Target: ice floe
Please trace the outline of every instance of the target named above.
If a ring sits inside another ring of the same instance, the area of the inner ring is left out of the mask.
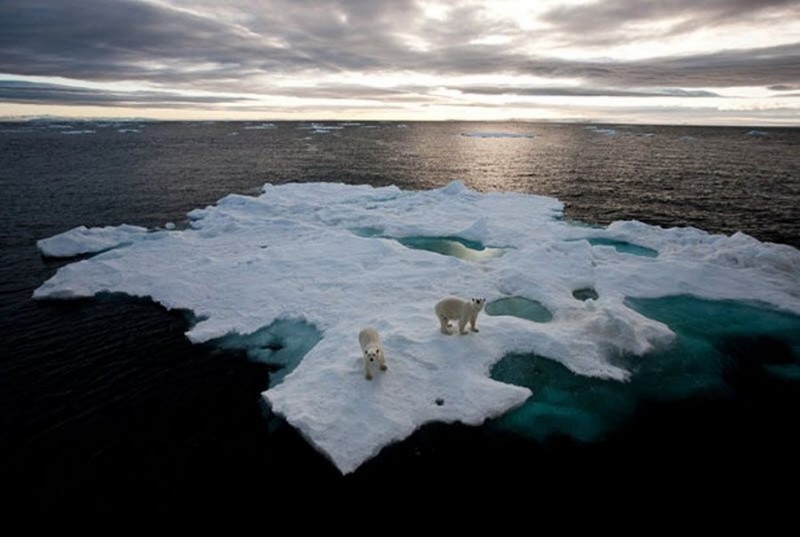
[[[88,228],[80,226],[46,239],[39,240],[36,245],[44,255],[54,257],[71,257],[83,254],[102,252],[119,246],[132,243],[138,238],[144,237],[147,233],[147,229],[143,227],[128,225],[110,226],[99,228]]]
[[[213,206],[189,212],[189,229],[149,232],[134,226],[94,229],[78,228],[37,243],[44,254],[62,256],[104,252],[65,266],[34,292],[35,299],[85,297],[108,291],[150,298],[166,307],[192,310],[197,321],[186,334],[192,342],[222,341],[245,348],[256,358],[284,364],[286,376],[263,393],[275,413],[282,416],[345,474],[430,421],[478,424],[520,405],[531,395],[530,389],[490,379],[490,368],[506,355],[527,352],[559,363],[573,373],[622,382],[631,374],[616,358],[645,360],[651,351],[668,346],[676,337],[667,326],[628,307],[626,299],[682,295],[753,302],[800,315],[800,252],[788,246],[762,243],[744,234],[712,235],[693,228],[665,229],[636,222],[616,222],[603,229],[578,226],[563,220],[563,204],[555,199],[514,193],[476,193],[457,181],[441,189],[420,192],[326,183],[266,185],[261,196],[228,195]],[[437,301],[447,295],[487,297],[488,307],[478,318],[479,333],[462,336],[441,334],[433,309]],[[364,325],[380,331],[389,369],[371,381],[364,380],[357,334]],[[294,369],[296,355],[283,348],[309,350]],[[291,336],[293,326],[303,326],[308,336]],[[462,250],[498,252],[503,255],[477,256]]]

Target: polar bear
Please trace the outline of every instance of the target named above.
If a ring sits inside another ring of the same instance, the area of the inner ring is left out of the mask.
[[[472,298],[467,301],[453,297],[448,297],[437,303],[435,307],[435,311],[441,325],[441,332],[447,335],[451,334],[449,323],[450,320],[458,320],[459,324],[459,333],[465,336],[468,332],[465,329],[468,323],[471,325],[471,329],[474,333],[479,331],[476,326],[477,315],[484,307],[486,300],[485,298]]]
[[[377,363],[382,371],[386,371],[388,368],[385,362],[385,355],[378,332],[374,329],[370,327],[366,327],[361,330],[359,334],[359,340],[362,350],[364,364],[365,378],[370,381],[372,377],[370,366]]]

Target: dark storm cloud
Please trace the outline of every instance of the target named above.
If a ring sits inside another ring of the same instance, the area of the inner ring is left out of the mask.
[[[252,67],[309,66],[314,63],[299,54],[274,46],[233,26],[202,16],[136,0],[5,0],[0,6],[0,72],[18,74],[60,76],[97,80],[132,79],[178,79],[191,76],[201,78],[206,75],[220,76],[243,72],[242,59]]]
[[[114,91],[57,84],[12,80],[0,80],[0,102],[76,105],[149,107],[189,107],[193,105],[201,105],[205,108],[215,107],[220,108],[233,104],[244,105],[248,111],[274,110],[274,107],[263,106],[250,97],[229,97],[214,95],[184,95],[176,92],[160,91]],[[429,88],[421,86],[405,86],[397,88],[386,89],[355,85],[335,85],[320,87],[290,87],[266,89],[263,93],[270,96],[327,99],[348,99],[403,102],[410,101],[417,103],[433,102],[442,102],[446,97],[425,95]]]
[[[773,91],[791,91],[800,90],[800,85],[777,84],[778,85],[773,85],[766,88]]]
[[[710,87],[766,86],[781,82],[800,82],[800,43],[789,45],[757,49],[727,51],[711,54],[702,54],[673,58],[662,58],[625,62],[559,62],[522,59],[516,64],[514,70],[521,73],[527,72],[535,75],[579,78],[591,83],[614,87],[666,87],[685,88]]]
[[[566,87],[515,87],[493,86],[463,86],[451,88],[468,94],[493,95],[540,96],[583,96],[628,97],[663,97],[667,96],[690,97],[718,97],[717,93],[701,90],[688,90],[668,88],[649,90],[626,90],[610,88]]]
[[[653,37],[678,34],[702,28],[722,26],[731,24],[800,16],[800,4],[795,0],[673,0],[650,1],[634,0],[615,0],[571,6],[560,6],[546,13],[542,18],[553,25],[553,30],[566,35],[572,43],[604,45],[628,42],[634,37]],[[668,23],[655,30],[648,22],[663,21]],[[637,30],[636,25],[645,23]]]
[[[265,86],[264,80],[325,75],[329,78],[341,72],[362,73],[366,82],[376,73],[409,71],[433,75],[518,74],[582,80],[583,89],[513,89],[517,95],[648,96],[710,96],[691,88],[749,86],[800,87],[800,44],[629,62],[611,60],[603,62],[571,61],[522,54],[517,47],[526,37],[514,21],[488,19],[478,4],[451,4],[446,22],[426,18],[415,0],[241,0],[224,3],[210,0],[172,0],[171,6],[160,0],[0,0],[0,74],[58,76],[88,81],[139,80],[174,88],[326,98],[358,98],[390,101],[436,100],[427,95],[433,88],[400,88],[389,90],[348,84],[286,89]],[[679,15],[697,25],[717,26],[742,20],[792,16],[800,3],[796,0],[667,0],[659,2],[622,0],[556,9],[545,15],[554,32],[567,42],[622,29],[630,22],[645,22]],[[99,91],[41,87],[24,89],[5,87],[0,100],[34,102],[122,103],[126,96]],[[470,44],[488,35],[503,35],[511,39],[507,46]],[[164,102],[203,103],[173,94],[165,96]],[[158,94],[132,96],[131,102],[157,102]],[[426,47],[414,47],[414,36],[425,40]],[[476,89],[473,93],[489,94],[492,88]]]
[[[786,82],[795,83],[800,82],[800,42],[787,45],[745,50],[732,50],[709,54],[701,54],[676,58],[663,58],[618,64],[606,73],[600,74],[596,77],[625,84],[643,85],[696,87],[701,86],[726,87],[747,86],[767,86]]]
[[[781,83],[800,83],[800,43],[773,47],[726,51],[715,53],[676,57],[667,57],[635,61],[607,61],[597,62],[536,58],[512,52],[506,52],[493,47],[452,47],[438,52],[435,57],[425,58],[420,62],[424,70],[446,74],[484,74],[495,73],[524,74],[554,78],[579,78],[588,83],[614,88],[645,87],[713,87],[766,86]]]
[[[246,24],[234,24],[221,18],[141,0],[7,0],[0,3],[0,73],[68,77],[98,80],[135,79],[156,79],[167,82],[192,81],[245,76],[256,73],[270,74],[315,69],[331,72],[345,70],[382,69],[414,65],[415,56],[403,43],[404,20],[419,12],[415,2],[408,0],[377,1],[349,0],[311,2],[279,0],[268,2],[237,2]],[[219,3],[210,2],[211,10]]]
[[[169,92],[139,91],[125,92],[80,88],[70,86],[22,81],[0,80],[0,101],[22,103],[46,103],[67,105],[132,106],[149,106],[206,105],[217,105],[246,102],[250,99],[234,98],[227,98],[215,96],[187,96]]]
[[[7,0],[0,3],[0,73],[47,76],[94,80],[151,80],[167,84],[183,83],[201,86],[207,82],[247,80],[250,75],[292,74],[313,70],[325,72],[407,70],[442,72],[490,72],[493,62],[506,60],[496,50],[462,45],[492,29],[492,24],[482,24],[476,8],[453,8],[447,24],[424,20],[416,3],[410,0],[349,0],[306,2],[275,0],[268,2],[238,2],[242,23],[226,22],[224,17],[203,16],[191,11],[135,0]],[[430,41],[435,51],[429,54],[408,48],[408,35],[420,33]],[[209,10],[218,4],[209,2]]]
[[[265,88],[261,93],[278,96],[287,96],[324,99],[338,99],[345,98],[352,99],[400,101],[405,100],[437,100],[427,95],[432,89],[426,86],[399,86],[388,88],[378,88],[366,85],[344,84],[329,84],[324,86],[314,87],[302,86]]]

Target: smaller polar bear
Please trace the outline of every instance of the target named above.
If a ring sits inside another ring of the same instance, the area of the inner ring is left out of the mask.
[[[435,309],[436,314],[441,324],[441,332],[447,335],[451,334],[449,323],[450,320],[458,320],[459,324],[459,333],[465,336],[468,332],[465,329],[469,322],[472,332],[478,332],[476,322],[478,313],[482,310],[486,302],[486,298],[472,298],[467,301],[453,297],[449,297],[442,300],[436,304]]]
[[[364,364],[365,377],[368,381],[372,379],[370,367],[375,364],[379,364],[381,371],[386,371],[388,368],[385,362],[385,356],[378,332],[374,329],[370,327],[366,327],[361,330],[359,334],[359,341],[362,349]]]

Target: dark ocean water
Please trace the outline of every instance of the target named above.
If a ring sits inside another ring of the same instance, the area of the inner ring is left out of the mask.
[[[412,485],[434,493],[513,481],[531,484],[531,494],[601,491],[607,482],[642,488],[684,487],[692,492],[734,490],[744,481],[770,487],[774,481],[795,482],[800,473],[795,462],[800,444],[795,431],[800,404],[800,384],[765,375],[753,363],[761,359],[757,341],[736,346],[726,379],[728,388],[673,401],[640,400],[627,419],[601,440],[585,443],[560,435],[543,440],[524,438],[498,428],[430,424],[344,478],[289,427],[269,415],[258,394],[266,388],[269,371],[240,353],[190,345],[183,335],[190,320],[179,312],[168,312],[147,301],[118,296],[66,302],[32,302],[32,291],[70,260],[42,259],[34,242],[79,225],[97,226],[127,223],[152,227],[185,221],[185,212],[211,204],[229,193],[257,194],[263,182],[332,181],[429,189],[459,179],[479,191],[513,191],[550,195],[567,203],[567,217],[598,225],[628,218],[665,226],[693,226],[722,234],[741,230],[762,240],[800,245],[800,130],[730,128],[601,126],[506,123],[367,123],[316,133],[306,123],[279,123],[260,130],[247,123],[43,124],[0,124],[0,244],[0,482],[19,504],[35,509],[80,508],[93,510],[258,507],[285,500],[283,488],[302,487],[305,491],[372,490],[377,484]],[[514,138],[464,136],[481,131],[534,135]]]

